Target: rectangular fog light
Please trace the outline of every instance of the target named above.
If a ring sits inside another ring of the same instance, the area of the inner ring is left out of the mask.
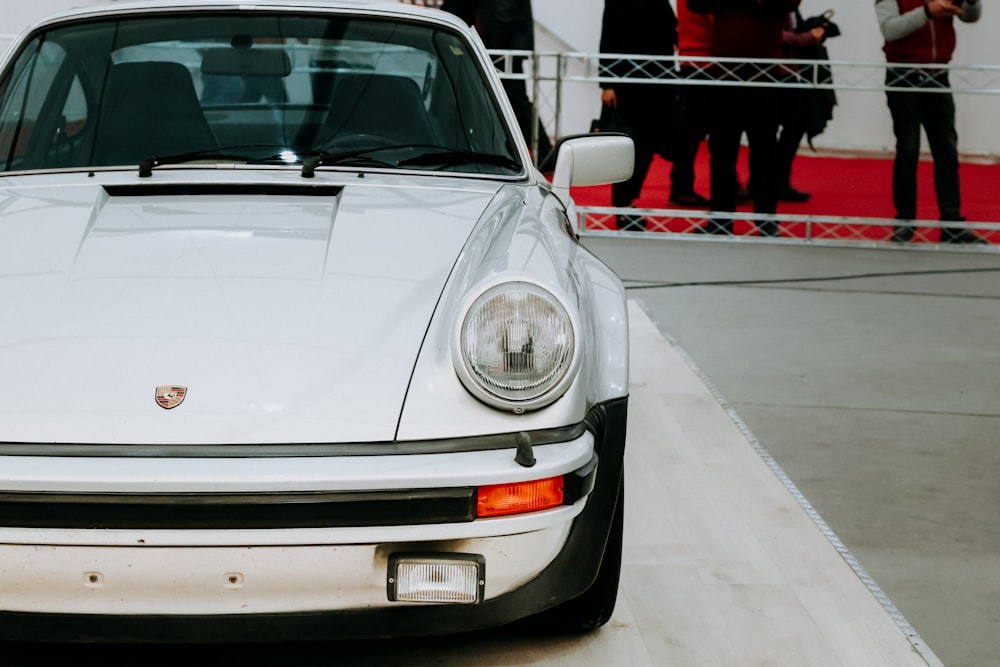
[[[475,604],[482,602],[485,585],[485,560],[483,556],[475,554],[441,553],[395,554],[389,557],[387,579],[388,600],[392,601],[430,603]]]

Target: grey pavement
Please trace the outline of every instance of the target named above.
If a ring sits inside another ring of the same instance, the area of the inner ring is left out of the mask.
[[[942,662],[950,667],[1000,665],[1000,380],[1000,253],[951,250],[821,247],[796,244],[740,243],[634,235],[628,238],[590,236],[583,241],[619,273],[630,289],[629,293],[661,331],[685,351]]]

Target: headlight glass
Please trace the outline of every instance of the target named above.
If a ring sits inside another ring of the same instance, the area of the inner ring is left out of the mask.
[[[481,295],[468,310],[461,329],[460,344],[463,361],[472,379],[490,394],[506,401],[519,402],[537,400],[560,384],[572,366],[575,349],[575,335],[573,323],[567,311],[555,297],[540,287],[529,283],[511,282],[492,287]]]

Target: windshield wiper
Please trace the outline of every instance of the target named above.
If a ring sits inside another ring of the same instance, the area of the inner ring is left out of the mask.
[[[301,175],[305,178],[312,178],[315,174],[315,169],[322,165],[341,164],[351,164],[382,167],[393,167],[438,165],[449,166],[465,164],[486,164],[520,171],[521,164],[508,156],[473,152],[423,144],[410,145],[402,144],[376,147],[336,153],[321,151],[304,160]],[[384,151],[422,149],[420,154],[394,162],[385,161],[372,158],[370,154]]]
[[[279,144],[248,144],[214,148],[198,151],[151,157],[141,160],[138,165],[140,177],[150,177],[153,169],[162,165],[171,164],[180,164],[202,160],[216,159],[251,164],[290,164],[289,156],[295,158],[290,162],[304,161],[304,155],[312,156],[316,154],[314,150]],[[259,157],[247,156],[246,151],[255,149],[259,150],[263,149],[280,151]]]
[[[138,173],[139,177],[151,177],[153,169],[165,164],[179,164],[204,159],[216,159],[237,161],[245,160],[245,157],[214,150],[162,156],[157,156],[146,158],[140,161],[138,165]]]
[[[324,165],[343,165],[381,167],[396,168],[397,163],[376,159],[368,154],[382,151],[399,149],[401,146],[382,146],[380,147],[368,148],[351,151],[339,152],[332,152],[320,151],[303,160],[301,174],[302,178],[313,178],[317,167]]]
[[[452,149],[443,148],[436,150],[431,150],[415,156],[401,160],[397,165],[402,166],[428,166],[432,165],[453,166],[468,164],[483,164],[517,170],[521,170],[521,164],[509,156],[496,154],[482,153]]]

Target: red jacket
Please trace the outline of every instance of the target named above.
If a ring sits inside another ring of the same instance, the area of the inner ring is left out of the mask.
[[[678,35],[678,55],[685,55],[699,57],[707,57],[711,56],[712,36],[712,15],[696,13],[690,10],[684,0],[678,0],[677,5]]]
[[[889,63],[938,63],[942,64],[950,62],[956,43],[956,35],[953,23],[953,17],[930,19],[924,26],[902,39],[886,42],[883,48]],[[924,0],[897,0],[901,14],[925,6]]]
[[[711,55],[716,57],[761,58],[782,59],[782,37],[788,14],[799,6],[801,0],[686,0],[689,9],[695,12],[714,15]]]

